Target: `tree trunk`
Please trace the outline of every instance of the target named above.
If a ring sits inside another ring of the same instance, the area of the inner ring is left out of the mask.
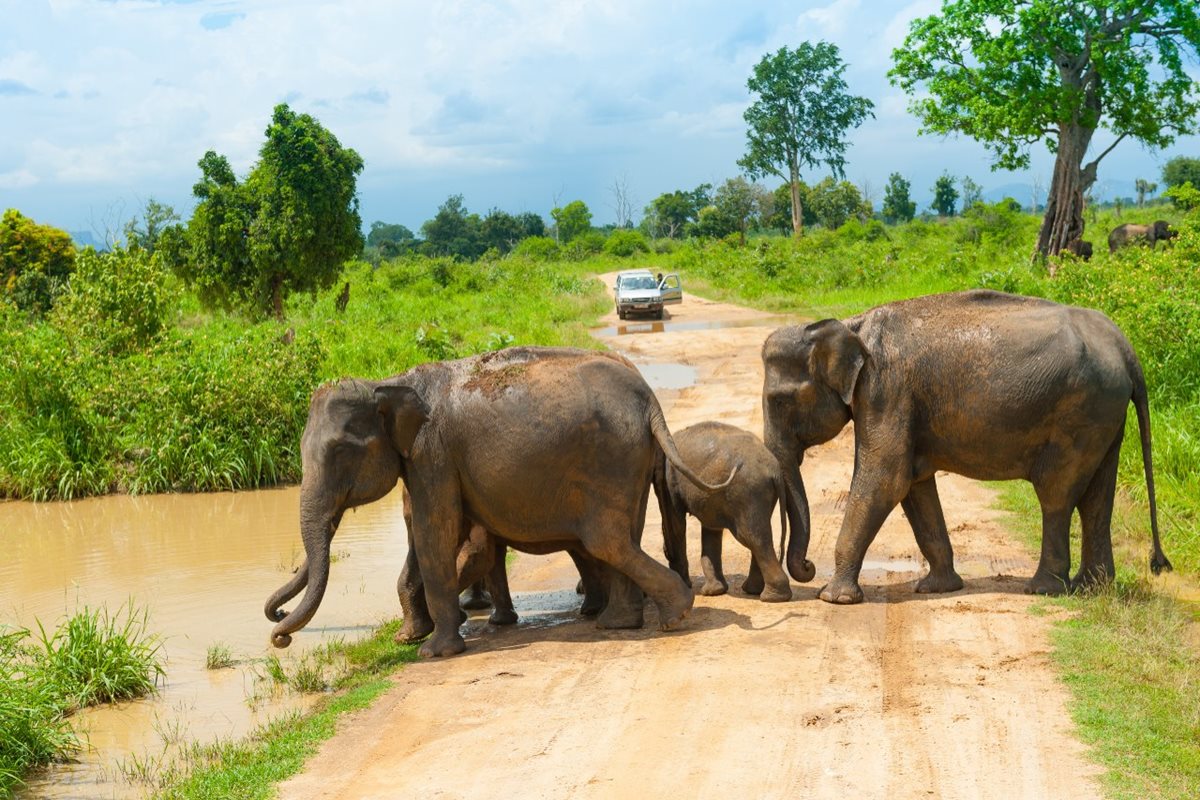
[[[272,308],[275,318],[279,321],[284,321],[282,289],[283,275],[276,274],[272,279],[271,289],[272,293]]]
[[[800,200],[799,185],[799,176],[796,170],[792,170],[790,185],[791,201],[791,210],[793,230],[793,234],[795,238],[800,238],[803,233],[802,209]]]
[[[1084,229],[1084,194],[1096,179],[1096,162],[1092,162],[1085,170],[1081,165],[1095,130],[1074,124],[1060,127],[1057,154],[1043,221],[1038,239],[1036,254],[1044,257],[1058,254],[1083,236]]]

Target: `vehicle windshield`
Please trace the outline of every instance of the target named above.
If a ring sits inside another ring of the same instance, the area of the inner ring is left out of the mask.
[[[622,282],[622,289],[657,289],[658,285],[654,278],[650,276],[636,276],[625,278]]]

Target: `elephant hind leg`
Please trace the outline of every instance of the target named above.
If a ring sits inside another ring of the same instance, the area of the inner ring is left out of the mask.
[[[494,625],[512,625],[517,623],[518,617],[510,592],[507,577],[506,562],[507,546],[501,543],[496,546],[491,568],[486,583],[491,593],[494,609],[489,618],[489,622]]]
[[[1093,476],[1078,505],[1081,520],[1082,536],[1081,561],[1079,569],[1071,583],[1071,589],[1087,588],[1109,582],[1115,575],[1115,568],[1111,535],[1111,522],[1121,446],[1123,436],[1119,434],[1105,455]]]
[[[917,593],[942,593],[956,591],[963,587],[963,581],[953,567],[953,552],[936,485],[936,479],[932,478],[912,484],[901,504],[908,519],[918,546],[930,567],[930,572],[916,583]]]
[[[701,560],[704,582],[699,591],[703,596],[716,596],[725,594],[728,590],[728,583],[723,573],[722,554],[722,544],[723,530],[714,528],[702,527],[701,536],[702,545]]]
[[[750,510],[739,517],[736,527],[732,532],[736,539],[752,553],[750,572],[742,587],[748,594],[758,595],[763,602],[785,602],[792,598],[790,582],[775,552],[772,539],[771,515],[774,508],[773,502],[770,507]]]

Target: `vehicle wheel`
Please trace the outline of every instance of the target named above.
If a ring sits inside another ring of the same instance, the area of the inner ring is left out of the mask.
[[[625,320],[627,317],[626,313],[624,310],[618,309],[618,316],[620,320]]]
[[[660,320],[664,320],[664,313],[663,309],[658,309],[655,313],[655,319]]]

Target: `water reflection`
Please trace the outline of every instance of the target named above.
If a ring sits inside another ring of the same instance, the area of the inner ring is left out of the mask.
[[[783,316],[765,316],[734,320],[710,320],[629,322],[592,330],[593,335],[602,337],[683,331],[712,330],[753,327],[778,327],[797,323],[794,318]]]

